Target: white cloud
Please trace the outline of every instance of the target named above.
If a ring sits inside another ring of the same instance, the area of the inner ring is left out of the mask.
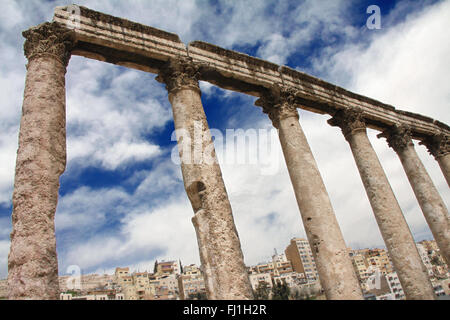
[[[84,269],[90,268],[115,261],[122,261],[127,258],[130,264],[142,263],[149,260],[149,256],[160,260],[168,257],[179,258],[188,262],[195,260],[199,262],[195,231],[191,222],[192,212],[191,206],[184,195],[180,197],[171,199],[163,206],[145,211],[134,211],[127,214],[121,221],[122,225],[119,233],[115,235],[100,235],[87,239],[68,248],[67,253],[64,257],[64,265],[75,264]],[[162,255],[157,255],[162,251]]]
[[[393,105],[397,108],[423,114],[437,119],[445,123],[450,123],[450,115],[448,111],[450,98],[450,89],[447,83],[447,78],[450,67],[450,44],[445,33],[450,17],[450,2],[445,1],[428,8],[419,15],[415,14],[404,22],[385,30],[383,34],[368,34],[373,38],[368,47],[358,44],[349,45],[339,52],[328,58],[323,57],[321,65],[329,73],[331,78],[350,87],[354,91]]]
[[[88,187],[83,186],[70,193],[59,198],[57,212],[55,219],[56,231],[73,230],[78,230],[78,232],[85,232],[91,229],[97,230],[102,228],[107,221],[114,213],[111,211],[118,211],[122,203],[127,201],[130,195],[120,188],[102,189],[98,189],[94,190]]]
[[[170,111],[167,101],[163,104],[156,99],[166,95],[163,87],[154,81],[154,76],[142,72],[109,65],[76,57],[72,57],[68,70],[67,83],[67,122],[68,128],[67,147],[68,161],[70,165],[103,167],[109,170],[114,170],[130,162],[149,160],[160,154],[160,147],[145,140],[145,136],[164,126],[170,118]]]
[[[12,26],[23,23],[24,17],[22,12],[17,1],[9,1],[7,2],[3,2],[2,5],[2,10],[0,10],[0,29],[9,28]]]

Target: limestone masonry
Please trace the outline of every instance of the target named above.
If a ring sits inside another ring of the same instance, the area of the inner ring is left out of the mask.
[[[184,185],[194,213],[192,221],[196,231],[208,299],[253,299],[253,293],[231,207],[213,145],[202,104],[199,80],[207,81],[217,86],[258,97],[256,104],[267,114],[278,131],[282,149],[321,285],[328,299],[363,299],[363,295],[328,194],[300,123],[298,109],[330,115],[329,125],[339,126],[349,143],[380,230],[407,299],[436,299],[433,287],[406,221],[379,160],[367,137],[366,128],[377,129],[399,156],[418,201],[446,263],[450,265],[450,225],[448,211],[415,151],[412,139],[419,140],[435,158],[450,186],[450,126],[425,116],[400,110],[367,97],[356,94],[296,70],[200,41],[194,41],[185,46],[175,34],[77,6],[56,7],[53,21],[43,23],[22,33],[25,38],[24,53],[28,60],[14,184],[11,245],[8,261],[8,299],[58,299],[59,289],[54,218],[58,197],[59,177],[65,170],[66,160],[65,73],[72,54],[157,74],[156,80],[166,85],[175,123]],[[202,132],[201,152],[213,160],[192,163],[184,160],[183,154],[195,151],[194,146],[177,133],[179,129],[192,135],[200,124]]]

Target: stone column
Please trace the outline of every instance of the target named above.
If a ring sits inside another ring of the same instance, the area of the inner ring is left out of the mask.
[[[299,117],[294,101],[295,92],[286,88],[274,87],[271,92],[262,96],[255,104],[263,107],[263,112],[267,113],[278,131],[283,152],[308,240],[314,256],[318,271],[321,284],[328,300],[354,300],[363,299],[362,293],[349,256],[348,250],[336,218],[327,192],[313,155],[299,122]]]
[[[412,235],[380,162],[367,136],[365,123],[361,112],[347,111],[339,111],[327,122],[333,126],[339,126],[350,146],[374,214],[395,269],[397,273],[407,299],[434,299],[434,292],[425,267],[418,252]]]
[[[408,128],[401,126],[396,126],[382,133],[380,136],[386,137],[388,144],[398,155],[427,222],[431,230],[435,240],[447,264],[450,265],[450,220],[448,210],[415,150],[410,131]]]
[[[8,260],[8,299],[59,299],[58,267],[55,236],[54,217],[57,204],[60,174],[64,173],[66,162],[65,85],[66,67],[70,58],[70,53],[73,43],[72,33],[54,22],[41,24],[22,33],[25,38],[24,51],[28,61],[19,137],[19,145],[17,154],[13,198],[11,245]]]
[[[450,186],[450,136],[442,134],[436,134],[436,135],[429,137],[425,139],[418,144],[422,144],[426,146],[430,154],[434,156],[440,167],[449,186]]]
[[[244,260],[239,238],[235,225],[229,200],[215,152],[214,146],[201,101],[201,94],[198,83],[198,68],[186,57],[178,60],[172,60],[161,70],[157,80],[166,84],[172,106],[184,185],[194,211],[193,223],[196,231],[202,266],[204,272],[208,299],[220,300],[253,299],[252,290]]]

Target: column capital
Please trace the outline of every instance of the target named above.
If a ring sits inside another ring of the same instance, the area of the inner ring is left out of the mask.
[[[276,128],[279,128],[279,121],[291,117],[295,117],[299,119],[298,111],[297,110],[295,101],[296,93],[296,89],[289,87],[283,87],[276,85],[270,89],[263,93],[260,97],[255,103],[256,106],[262,107],[264,113],[268,114],[269,117]]]
[[[394,125],[394,126],[385,130],[381,133],[376,136],[379,138],[385,137],[387,141],[389,146],[397,153],[405,149],[409,146],[414,146],[412,139],[411,131],[409,127],[405,125]]]
[[[358,131],[366,131],[366,124],[363,116],[363,112],[358,109],[348,109],[346,110],[339,110],[334,114],[332,118],[327,121],[329,125],[333,126],[337,126],[341,128],[343,135],[347,141],[351,135]]]
[[[50,56],[62,63],[65,68],[67,66],[71,56],[71,51],[75,42],[75,38],[73,30],[67,28],[56,22],[47,22],[31,28],[23,32],[22,35],[26,40],[24,44],[24,53],[29,62],[30,61],[35,58],[43,56]]]
[[[421,145],[425,145],[427,148],[429,153],[434,156],[436,160],[441,157],[446,156],[444,155],[450,154],[450,135],[446,135],[442,133],[441,133],[430,136],[429,136],[424,139],[420,142],[418,143]]]
[[[156,79],[158,82],[166,84],[166,88],[169,93],[174,93],[177,91],[185,89],[191,89],[195,90],[201,94],[198,82],[199,76],[199,66],[193,62],[191,58],[187,57],[171,58],[161,69]]]

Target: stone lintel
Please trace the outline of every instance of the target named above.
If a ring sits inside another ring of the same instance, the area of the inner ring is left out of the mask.
[[[171,58],[179,56],[187,56],[186,46],[181,41],[177,35],[155,28],[143,25],[135,22],[101,13],[81,6],[68,6],[64,7],[56,7],[53,20],[72,29],[74,32],[77,42],[82,42],[133,54],[161,61],[167,61]],[[86,50],[76,50],[74,53],[85,55]],[[74,8],[78,8],[78,12],[74,14],[68,11]],[[135,61],[128,61],[135,63]]]
[[[347,90],[299,71],[231,50],[200,41],[193,41],[186,47],[176,34],[157,29],[124,19],[105,14],[80,6],[79,26],[73,29],[78,44],[72,53],[149,72],[159,73],[159,62],[163,63],[178,57],[189,57],[200,66],[198,80],[203,80],[228,90],[232,90],[256,96],[276,85],[295,88],[297,107],[321,114],[328,113],[332,115],[339,109],[361,109],[364,113],[367,127],[382,131],[397,124],[405,125],[410,127],[412,138],[421,140],[437,134],[450,135],[450,126],[425,116],[406,111],[399,110],[392,106]],[[73,19],[67,7],[56,7],[54,21],[69,25]],[[107,48],[101,52],[100,47]]]
[[[272,87],[275,84],[281,85],[282,81],[278,70],[279,66],[273,63],[241,53],[235,51],[222,48],[212,44],[200,41],[195,41],[188,44],[188,55],[196,62],[204,64],[204,70],[211,74],[213,70],[217,79],[230,79],[237,80],[233,86],[233,82],[227,81],[228,88],[236,91],[243,92],[243,89],[238,86],[243,83],[247,83],[249,87],[256,86],[260,89],[244,92],[252,95],[257,96],[259,91]],[[223,87],[221,81],[215,81],[216,85]],[[207,77],[201,80],[211,80]]]

